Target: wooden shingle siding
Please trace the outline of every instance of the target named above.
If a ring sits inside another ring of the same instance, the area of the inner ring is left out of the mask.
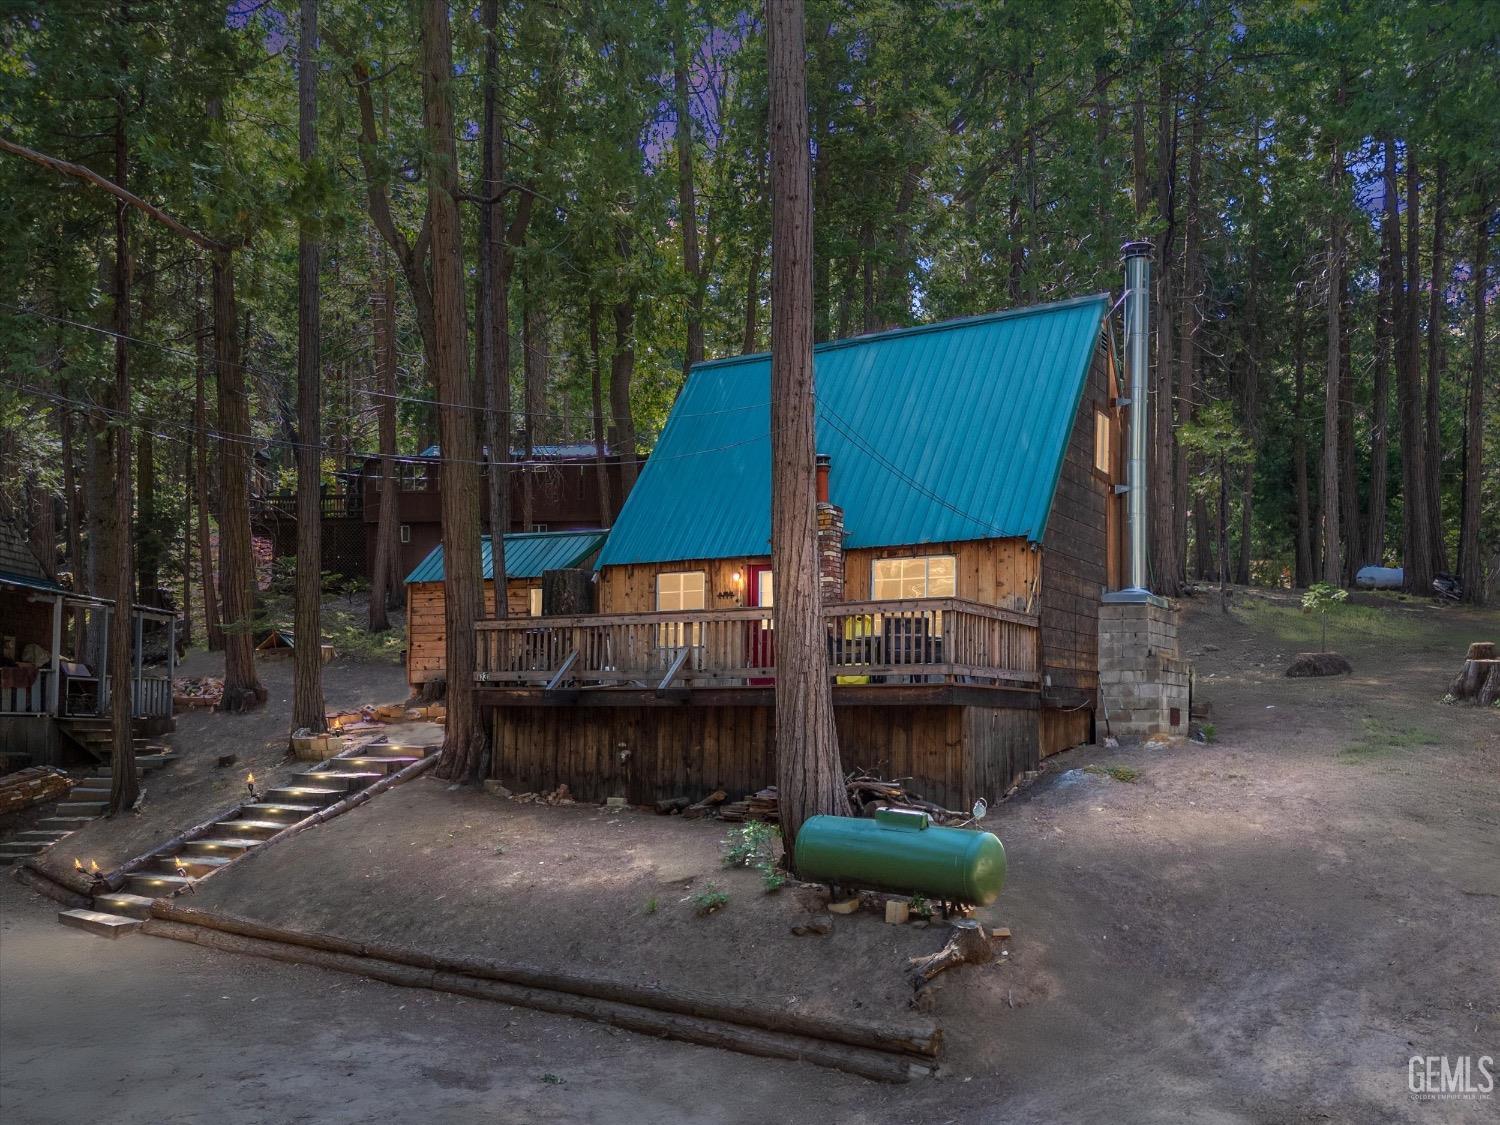
[[[1098,684],[1098,610],[1107,579],[1108,542],[1107,509],[1114,502],[1111,483],[1094,471],[1095,410],[1104,409],[1118,425],[1117,412],[1112,409],[1108,351],[1101,342],[1092,365],[1069,440],[1043,542],[1040,607],[1043,674],[1050,677],[1050,687],[1044,690],[1044,700],[1066,708],[1080,705],[1085,714],[1094,707]],[[1053,741],[1062,736],[1061,728],[1051,731]]]

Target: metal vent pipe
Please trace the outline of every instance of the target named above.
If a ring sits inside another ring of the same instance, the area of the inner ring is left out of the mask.
[[[1133,241],[1122,246],[1125,271],[1124,323],[1124,350],[1129,399],[1129,442],[1127,468],[1127,514],[1129,537],[1129,589],[1133,592],[1148,591],[1147,564],[1147,485],[1146,456],[1149,421],[1148,400],[1149,363],[1148,358],[1150,289],[1152,247],[1148,241]]]

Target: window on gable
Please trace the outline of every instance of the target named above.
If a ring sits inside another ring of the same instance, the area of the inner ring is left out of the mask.
[[[933,597],[956,597],[956,557],[952,555],[935,555],[914,558],[877,560],[874,565],[872,579],[872,597],[876,600],[900,600]]]
[[[1112,468],[1111,445],[1112,439],[1110,418],[1105,412],[1095,410],[1094,460],[1094,466],[1097,471],[1107,476],[1111,476]]]

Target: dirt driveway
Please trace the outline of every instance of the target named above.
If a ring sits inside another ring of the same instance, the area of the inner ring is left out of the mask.
[[[46,912],[7,888],[0,1097],[30,1121],[72,1120],[103,1105],[71,1094],[74,1115],[46,1116],[40,1076],[88,1070],[106,1091],[135,1071],[150,1076],[151,1107],[184,1106],[176,1120],[518,1120],[1279,1122],[1494,1121],[1499,1100],[1414,1102],[1406,1089],[1410,1055],[1500,1055],[1500,982],[1493,950],[1500,917],[1500,723],[1495,715],[1439,703],[1467,640],[1500,636],[1500,618],[1386,602],[1355,609],[1331,637],[1357,670],[1341,680],[1285,681],[1279,672],[1315,626],[1278,599],[1244,599],[1227,622],[1210,606],[1191,608],[1186,635],[1216,732],[1207,746],[1076,750],[1052,760],[1042,781],[991,814],[1010,856],[1011,880],[994,913],[1015,931],[1009,964],[945,982],[936,1009],[950,1046],[940,1078],[893,1090],[823,1071],[611,1034],[597,1027],[139,939],[113,946],[42,926]],[[770,997],[808,997],[816,939],[785,936],[755,885],[732,886],[730,907],[706,920],[681,912],[685,888],[648,915],[638,890],[617,901],[599,873],[592,810],[536,810],[421,782],[248,863],[203,889],[240,913],[295,910],[332,929],[339,902],[352,910],[346,926],[436,926],[454,942],[482,923],[488,943],[627,971],[672,970]],[[937,934],[892,929],[861,915],[823,947],[838,952],[812,1002],[869,1016],[897,1001],[889,980],[906,943],[936,944]],[[139,1066],[159,1053],[154,1037],[188,1046],[184,1025],[229,1039],[248,1061],[189,1071]],[[649,880],[704,878],[698,849],[673,845],[650,857],[623,847],[615,868]],[[425,902],[421,885],[379,887],[385,868],[463,873],[466,852],[489,848],[480,892],[452,898],[463,879],[442,874]],[[548,861],[533,823],[550,817],[575,834],[567,876],[522,878],[520,859]],[[98,987],[116,1047],[60,1051]],[[208,1021],[201,1013],[218,978],[245,983],[234,1022]],[[266,1087],[287,1090],[325,1115],[275,1117]],[[1129,765],[1140,777],[1121,782],[1088,766]],[[321,1066],[309,1085],[309,1062],[337,1056],[351,1067]],[[364,1095],[399,1081],[399,1095],[387,1103]],[[413,1031],[401,1003],[432,1013]],[[244,990],[275,998],[266,1008],[243,1002]]]

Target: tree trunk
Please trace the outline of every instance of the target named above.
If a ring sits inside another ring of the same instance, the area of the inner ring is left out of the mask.
[[[749,259],[745,295],[742,346],[742,354],[752,354],[757,351],[759,335],[757,316],[759,306],[761,262],[763,250],[761,240],[757,237]],[[841,317],[841,333],[843,328]]]
[[[193,600],[192,596],[193,568],[192,564],[193,520],[194,441],[191,431],[184,442],[184,456],[182,481],[183,495],[181,553],[181,578],[182,584],[181,625],[177,633],[177,641],[185,648],[192,644]]]
[[[1476,604],[1485,602],[1485,586],[1480,541],[1481,504],[1484,476],[1483,454],[1485,421],[1484,411],[1487,279],[1488,275],[1490,207],[1482,181],[1476,193],[1479,201],[1475,222],[1471,267],[1473,302],[1473,338],[1465,429],[1463,489],[1459,546],[1459,571],[1466,600]]]
[[[788,856],[793,852],[797,830],[810,815],[849,813],[848,798],[841,771],[828,672],[826,638],[820,611],[815,505],[815,422],[812,341],[812,232],[805,78],[804,6],[801,0],[767,0],[773,233],[772,264],[771,486],[773,571],[777,578],[773,615],[778,638],[778,672],[775,685],[777,775],[782,829]]]
[[[633,486],[638,472],[635,428],[632,414],[630,388],[634,367],[634,332],[635,310],[633,296],[613,305],[614,347],[611,362],[610,402],[616,449],[621,459],[621,492],[627,495]]]
[[[548,375],[545,322],[539,307],[540,299],[534,279],[523,278],[522,300],[523,396],[522,458],[525,465],[521,475],[522,531],[532,531],[536,519],[535,506],[537,474],[533,470],[535,457],[537,420],[543,417],[546,399],[545,391]]]
[[[445,559],[444,585],[448,711],[439,774],[451,780],[477,781],[485,741],[474,700],[475,624],[483,612],[479,535],[478,483],[467,344],[467,318],[463,289],[462,235],[457,207],[457,160],[451,92],[454,65],[446,0],[422,0],[420,59],[424,132],[430,159],[427,171],[427,203],[430,219],[430,263],[436,390],[441,448],[441,529]]]
[[[1384,144],[1383,202],[1375,331],[1375,351],[1372,394],[1370,479],[1365,558],[1371,565],[1384,565],[1388,478],[1390,407],[1390,384],[1394,320],[1393,309],[1396,263],[1392,234],[1399,222],[1395,194],[1394,142],[1388,138]]]
[[[139,797],[133,742],[133,714],[132,607],[135,591],[132,550],[132,453],[131,396],[129,362],[131,263],[129,240],[131,208],[124,199],[115,200],[115,252],[113,297],[114,371],[113,408],[121,423],[109,429],[114,479],[109,531],[112,551],[111,595],[115,606],[110,618],[107,667],[110,680],[112,779],[108,809],[111,817],[131,808]],[[117,92],[114,128],[114,177],[120,189],[128,190],[129,163],[126,130],[128,81],[123,80]],[[119,16],[122,23],[129,17],[122,6]],[[122,58],[121,70],[128,74],[128,62]]]
[[[1305,402],[1306,319],[1299,301],[1294,307],[1294,384],[1293,453],[1296,502],[1296,551],[1294,585],[1298,588],[1305,588],[1312,584],[1315,570],[1313,562],[1307,450]]]
[[[1322,580],[1331,585],[1342,586],[1343,573],[1340,534],[1339,428],[1341,335],[1340,323],[1344,245],[1344,225],[1340,195],[1344,180],[1343,160],[1338,140],[1331,141],[1331,203],[1326,307],[1327,331],[1326,370],[1324,404],[1323,446],[1320,480],[1320,506],[1322,522]]]
[[[1447,221],[1446,163],[1439,160],[1437,167],[1433,215],[1432,252],[1427,333],[1427,365],[1425,427],[1427,502],[1432,538],[1432,554],[1436,570],[1446,572],[1449,568],[1441,500],[1441,473],[1440,388],[1444,361],[1443,338],[1447,328],[1444,295],[1446,287],[1444,234]]]
[[[380,460],[380,483],[369,611],[369,632],[384,632],[390,628],[388,613],[393,591],[400,592],[402,580],[399,535],[399,484],[396,454],[397,430],[397,354],[394,277],[388,267],[383,246],[377,239],[372,241],[371,314],[376,384],[378,397],[378,437]]]
[[[220,551],[225,653],[225,686],[219,709],[233,712],[251,708],[265,701],[267,692],[258,679],[254,661],[253,617],[255,574],[249,511],[251,426],[241,353],[232,257],[227,251],[212,256],[212,298],[219,413],[221,489]]]
[[[1407,155],[1407,223],[1405,284],[1401,302],[1398,395],[1402,452],[1403,502],[1403,553],[1406,590],[1421,596],[1430,596],[1436,569],[1432,548],[1434,538],[1429,517],[1427,469],[1420,363],[1420,338],[1417,315],[1420,286],[1419,269],[1419,179],[1417,162],[1408,142]]]
[[[589,357],[591,381],[591,399],[596,477],[599,496],[600,527],[612,526],[613,518],[603,402],[603,382],[600,331],[601,306],[597,296],[592,296],[588,305]]]
[[[136,431],[134,457],[136,476],[135,535],[137,599],[144,604],[156,605],[160,579],[162,540],[160,529],[160,515],[157,506],[154,441],[152,435],[154,420],[145,416]],[[147,322],[144,300],[141,311],[143,325]]]
[[[1343,547],[1343,580],[1345,585],[1352,585],[1359,560],[1363,539],[1359,518],[1358,478],[1354,434],[1354,393],[1355,376],[1351,353],[1352,319],[1349,289],[1351,271],[1346,267],[1341,273],[1340,295],[1339,382],[1339,477],[1341,524],[1341,540]]]
[[[65,406],[59,412],[64,493],[67,523],[67,555],[68,569],[77,581],[81,574],[82,559],[81,536],[82,514],[79,501],[76,464],[77,460],[73,437],[74,421],[72,410]],[[65,382],[62,387],[62,396],[69,397],[69,385]]]
[[[1157,483],[1151,512],[1150,547],[1153,590],[1167,597],[1182,593],[1184,546],[1179,512],[1175,504],[1176,442],[1173,408],[1174,391],[1173,358],[1175,353],[1173,256],[1176,242],[1174,192],[1176,157],[1176,99],[1170,73],[1164,66],[1160,78],[1161,101],[1157,125],[1156,177],[1152,191],[1157,213],[1159,269],[1155,277],[1156,341],[1156,366],[1152,374],[1151,413],[1153,422],[1151,460],[1151,477]]]
[[[200,279],[196,284],[195,315],[195,379],[194,436],[197,453],[195,460],[194,492],[197,507],[198,541],[205,623],[205,641],[209,651],[221,651],[225,643],[220,617],[214,569],[214,554],[211,548],[211,530],[209,518],[209,461],[207,435],[207,411],[205,385],[205,342],[207,330],[204,321]]]
[[[321,252],[312,215],[304,214],[299,221],[297,317],[297,542],[295,581],[292,728],[318,734],[327,730],[322,684],[321,631],[321,463],[322,445],[320,345],[321,318],[319,273]],[[304,175],[311,180],[317,155],[317,0],[301,0],[298,66],[298,113],[299,157]]]
[[[495,595],[493,617],[504,620],[508,613],[504,551],[504,536],[510,525],[510,366],[508,324],[509,268],[504,205],[501,196],[506,164],[502,123],[497,107],[499,75],[498,0],[483,0],[481,22],[485,35],[482,149],[484,170],[478,239],[479,267],[476,299],[477,373],[484,410],[484,431],[488,452],[486,479]]]
[[[693,365],[703,360],[705,350],[703,320],[703,279],[700,256],[694,178],[694,156],[689,98],[689,79],[686,25],[688,19],[684,0],[673,0],[670,17],[672,38],[675,132],[678,166],[678,200],[683,250],[683,267],[689,289],[686,312],[686,350],[683,365],[684,379]]]

